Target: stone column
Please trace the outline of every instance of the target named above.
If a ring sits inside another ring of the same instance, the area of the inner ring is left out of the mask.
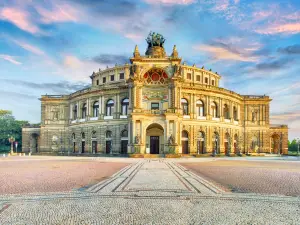
[[[128,88],[129,92],[129,103],[128,112],[131,112],[132,110],[132,85],[130,82],[129,86],[129,90]]]
[[[206,119],[209,119],[210,111],[209,113],[210,107],[210,101],[209,96],[206,96],[206,106],[205,104],[206,108],[205,106],[206,111],[205,109]]]
[[[168,87],[168,108],[172,108],[172,87],[170,84]]]
[[[90,101],[87,97],[86,102],[86,120],[89,116],[90,110]]]
[[[80,105],[80,101],[78,101],[77,106],[77,119],[81,118],[80,117],[80,107],[81,109]]]
[[[105,114],[105,107],[104,96],[101,96],[101,102],[102,110],[101,108],[102,114]]]
[[[70,106],[70,120],[73,120],[73,105],[71,102],[69,108]]]
[[[129,145],[132,144],[132,124],[131,126],[132,122],[130,120],[128,123],[128,143]]]
[[[99,105],[98,103],[99,106],[98,111],[98,119],[100,116],[101,113],[102,115],[102,106],[101,97],[100,95],[98,101]]]

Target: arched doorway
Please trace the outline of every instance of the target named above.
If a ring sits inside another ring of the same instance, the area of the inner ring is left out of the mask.
[[[271,137],[271,153],[278,154],[280,150],[280,137],[279,135],[275,133],[275,135],[274,133]]]
[[[93,131],[92,134],[92,153],[96,154],[97,152],[97,135],[96,131]]]
[[[212,143],[213,148],[213,152],[216,154],[220,154],[220,140],[218,132],[214,132],[212,140],[213,144]]]
[[[236,133],[234,136],[234,153],[237,154],[238,152],[238,136]]]
[[[128,132],[127,130],[123,130],[121,133],[121,154],[127,154],[128,138]]]
[[[230,140],[230,136],[228,132],[227,134],[226,132],[224,141],[225,153],[226,155],[230,154],[231,149],[230,148],[230,142],[231,144]]]
[[[204,154],[205,152],[205,135],[203,131],[200,131],[198,135],[197,146],[197,153],[200,154]]]
[[[162,126],[156,123],[148,126],[146,130],[146,148],[149,149],[150,154],[159,154],[163,152],[164,134],[164,130]]]
[[[112,133],[111,131],[107,131],[106,134],[106,154],[108,154],[112,153]]]
[[[83,131],[81,134],[82,139],[81,146],[81,153],[85,153],[85,134]]]
[[[256,152],[258,149],[258,140],[256,136],[253,136],[251,142],[251,150],[252,152]]]
[[[189,154],[189,145],[188,141],[189,143],[188,132],[184,130],[183,130],[181,135],[182,145],[182,154]]]
[[[72,137],[73,149],[73,153],[77,152],[76,151],[76,137],[74,132],[72,135]]]
[[[30,142],[30,152],[34,152],[34,153],[38,152],[38,141],[39,135],[35,133],[33,133],[32,135],[31,133]]]

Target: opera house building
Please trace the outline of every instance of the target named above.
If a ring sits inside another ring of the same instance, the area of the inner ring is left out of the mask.
[[[242,95],[218,86],[221,76],[217,73],[182,62],[175,45],[170,55],[166,53],[164,47],[165,40],[160,34],[150,33],[146,40],[148,45],[144,56],[136,46],[129,63],[93,72],[90,87],[68,95],[42,95],[40,99],[41,103],[41,123],[39,127],[27,126],[23,128],[22,152],[43,153],[96,154],[187,154],[217,154],[264,153],[287,154],[288,148],[288,127],[284,125],[271,125],[270,120],[270,97],[263,95]]]

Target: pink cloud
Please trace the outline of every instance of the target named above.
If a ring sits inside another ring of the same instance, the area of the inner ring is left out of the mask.
[[[191,4],[197,2],[194,0],[144,0],[146,3],[151,4],[161,4],[176,5],[186,5]]]
[[[279,24],[267,25],[266,27],[257,29],[255,30],[257,33],[264,34],[295,34],[300,33],[300,22],[297,22],[293,23],[285,23]]]
[[[46,23],[67,22],[67,21],[76,22],[78,21],[78,10],[73,7],[69,5],[63,4],[59,5],[55,5],[52,10],[50,10],[37,6],[35,7],[37,11],[41,16],[41,22]]]
[[[13,56],[7,55],[2,55],[4,54],[0,55],[0,58],[10,62],[16,65],[20,65],[23,63],[16,61],[18,60],[15,60]]]
[[[34,25],[30,19],[30,15],[25,11],[21,9],[13,8],[3,8],[0,12],[0,19],[9,21],[21,29],[34,34],[37,33],[41,32],[40,31],[38,27]]]
[[[21,42],[22,41],[13,40],[14,44],[15,43],[24,49],[37,55],[44,55],[45,53],[41,50],[38,48],[27,43]]]
[[[197,45],[199,46],[194,46],[194,49],[197,50],[206,52],[211,55],[214,59],[219,60],[227,60],[238,61],[251,62],[255,62],[259,60],[258,57],[250,56],[246,54],[239,53],[234,51],[230,51],[229,49],[218,46],[206,45]]]

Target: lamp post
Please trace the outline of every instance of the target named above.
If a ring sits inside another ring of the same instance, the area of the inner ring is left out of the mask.
[[[12,136],[8,138],[9,143],[10,141],[11,147],[11,154],[13,154],[13,144],[15,140],[16,139]]]
[[[297,139],[298,146],[297,151],[297,156],[299,156],[299,151],[300,139],[298,137]]]
[[[216,135],[214,141],[215,141],[215,145],[213,151],[213,157],[215,157],[217,152],[217,148],[218,140]]]
[[[280,135],[279,146],[278,155],[281,155],[282,149],[282,132]]]

